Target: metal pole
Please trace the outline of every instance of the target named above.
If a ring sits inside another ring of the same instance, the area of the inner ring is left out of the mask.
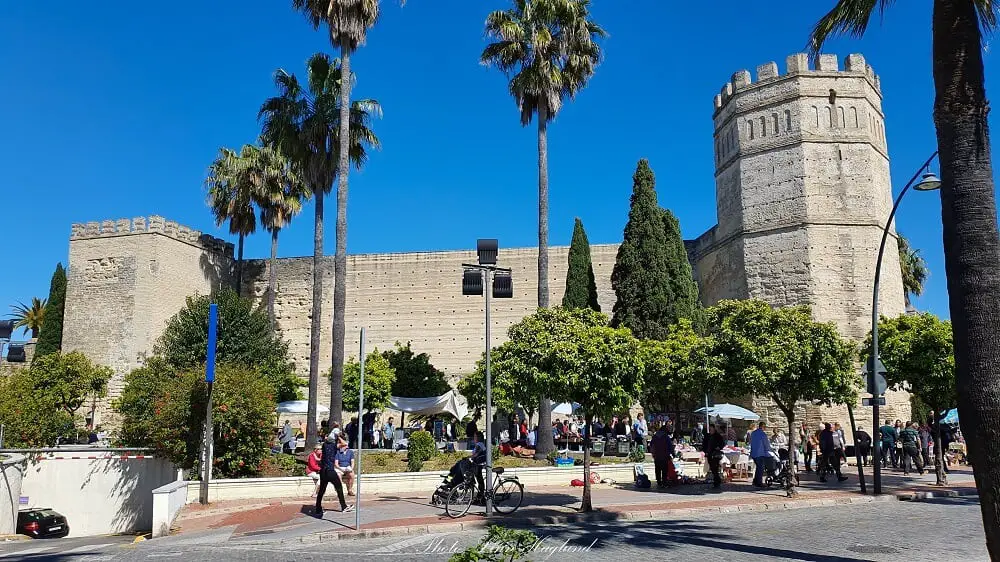
[[[204,442],[204,450],[199,502],[204,505],[209,504],[209,485],[212,475],[212,467],[214,456],[214,442],[212,413],[213,407],[213,392],[215,373],[216,347],[218,314],[217,304],[211,303],[209,309],[209,319],[206,364],[207,397]]]
[[[484,272],[485,278],[484,290],[485,294],[485,306],[486,326],[485,330],[486,384],[486,412],[487,420],[486,443],[487,449],[485,473],[485,486],[492,486],[492,438],[491,434],[492,418],[491,365],[490,366],[491,356],[490,344],[491,338],[490,299],[492,290],[491,271],[487,268]],[[492,498],[483,490],[486,506],[486,517],[490,518],[492,511]]]
[[[935,151],[911,178],[897,197],[891,210],[883,231],[877,259],[874,279],[872,317],[872,353],[870,362],[869,377],[876,376],[876,363],[879,357],[878,340],[878,322],[879,318],[878,309],[880,275],[884,251],[890,227],[902,199],[913,183],[937,155],[939,151]],[[873,440],[874,444],[873,452],[876,459],[874,466],[874,495],[881,495],[881,437]],[[873,396],[873,424],[879,424],[879,396]],[[878,431],[874,435],[878,437]]]
[[[707,435],[709,432],[710,419],[709,408],[709,396],[706,392],[705,397],[705,434]]]
[[[865,477],[863,471],[862,458],[858,444],[857,437],[857,430],[852,404],[847,405],[852,432],[852,440],[854,444],[857,468],[859,476],[860,488],[863,494],[867,493]]]
[[[0,449],[3,449],[4,433],[5,428],[4,424],[0,424]]]
[[[364,405],[365,355],[365,339],[366,329],[362,326],[360,340],[360,384],[358,416],[359,422],[357,429],[357,441],[358,447],[357,462],[357,466],[355,474],[356,479],[355,522],[355,530],[360,530],[361,477],[362,465],[363,444],[362,440],[364,423],[363,411]]]

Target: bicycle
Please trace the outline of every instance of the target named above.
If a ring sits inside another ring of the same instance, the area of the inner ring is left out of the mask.
[[[484,493],[484,499],[492,502],[493,507],[499,514],[511,514],[519,508],[523,500],[523,486],[515,476],[501,477],[504,472],[502,467],[492,468],[493,482]],[[444,499],[444,506],[446,514],[452,518],[462,517],[468,513],[479,492],[477,479],[471,475],[461,483],[452,488]]]

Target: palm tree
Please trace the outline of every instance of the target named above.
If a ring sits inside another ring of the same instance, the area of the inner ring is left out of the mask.
[[[593,74],[601,53],[597,40],[606,36],[605,31],[588,18],[589,0],[514,0],[512,9],[489,13],[485,26],[486,35],[495,41],[486,47],[480,57],[482,65],[495,66],[509,77],[509,89],[519,109],[522,126],[528,126],[537,113],[538,177],[538,307],[549,307],[547,126],[557,114],[565,98],[573,98]],[[549,431],[541,431],[537,442],[536,457],[542,458],[555,448]],[[539,428],[551,427],[551,403],[543,396],[539,403]]]
[[[217,158],[211,165],[205,182],[208,188],[208,204],[212,211],[218,227],[228,221],[230,234],[238,234],[238,248],[235,287],[238,292],[242,289],[244,243],[245,237],[255,232],[257,224],[254,206],[254,187],[244,170],[251,145],[245,145],[239,154],[226,147],[220,148]]]
[[[898,249],[904,292],[905,306],[908,311],[911,307],[911,296],[922,296],[923,288],[928,275],[928,271],[925,260],[920,255],[919,249],[911,248],[907,239],[902,234],[897,234]]]
[[[29,306],[19,302],[18,305],[10,305],[14,313],[10,316],[14,321],[14,329],[23,328],[26,333],[30,330],[32,339],[36,339],[44,321],[44,313],[47,300],[33,297]]]
[[[333,338],[330,409],[331,420],[342,420],[342,390],[344,355],[347,257],[346,253],[348,185],[349,164],[348,160],[350,127],[354,123],[348,118],[352,85],[351,58],[355,50],[366,42],[368,30],[374,26],[379,16],[379,0],[292,0],[293,9],[303,13],[314,28],[319,29],[324,23],[327,27],[332,45],[340,50],[340,65],[343,75],[348,78],[342,82],[340,90],[339,145],[337,167],[338,182],[337,197],[336,243],[334,263]]]
[[[271,254],[269,266],[269,276],[267,306],[271,328],[275,330],[275,305],[277,274],[276,262],[279,233],[301,209],[302,200],[309,194],[296,169],[276,148],[266,145],[262,147],[251,146],[247,160],[247,172],[250,176],[254,185],[254,201],[260,212],[260,223],[271,235]]]
[[[276,147],[292,162],[311,196],[315,197],[313,280],[309,380],[309,406],[307,426],[307,443],[310,447],[316,440],[315,420],[318,397],[319,353],[321,325],[324,196],[330,192],[337,177],[342,144],[340,134],[346,130],[341,124],[342,85],[350,80],[342,80],[344,70],[339,60],[331,60],[326,54],[316,53],[307,62],[307,84],[304,88],[294,75],[278,69],[274,77],[278,95],[265,101],[258,114],[262,124],[262,138],[266,144]],[[379,148],[380,142],[370,128],[371,119],[381,116],[381,106],[375,99],[356,100],[350,107],[349,160],[359,169],[367,159],[367,148]],[[332,380],[333,392],[338,394],[337,410],[331,409],[331,420],[340,420],[342,378]],[[347,280],[335,280],[341,288]],[[338,232],[338,248],[343,240]]]
[[[932,62],[936,97],[933,114],[940,157],[943,240],[953,333],[960,418],[972,463],[976,468],[976,481],[991,559],[1000,560],[1000,464],[994,461],[1000,457],[1000,394],[994,390],[1000,387],[1000,341],[995,334],[1000,321],[1000,247],[987,115],[990,110],[984,85],[983,34],[996,31],[1000,6],[995,0],[933,0],[932,29]],[[863,36],[874,13],[879,17],[893,4],[892,0],[841,0],[816,24],[809,43],[816,55],[829,37],[844,34]]]

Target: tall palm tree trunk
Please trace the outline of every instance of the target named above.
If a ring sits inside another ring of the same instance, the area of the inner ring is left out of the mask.
[[[538,201],[539,213],[538,240],[539,238],[538,257],[538,308],[547,308],[549,304],[548,263],[548,181],[547,158],[547,126],[548,116],[547,109],[544,99],[539,103],[538,112],[538,167],[539,189]],[[535,458],[544,458],[547,454],[555,449],[554,439],[552,434],[551,401],[546,397],[542,396],[539,400],[538,430],[536,438],[536,447]]]
[[[933,16],[933,52],[936,95],[934,116],[940,153],[942,185],[941,192],[944,252],[955,350],[956,380],[961,425],[975,473],[988,549],[992,559],[1000,561],[1000,462],[1000,378],[1000,340],[996,336],[996,324],[1000,316],[1000,235],[998,231],[987,116],[989,107],[985,92],[980,24],[975,3],[964,0],[935,0]]]
[[[271,331],[274,332],[276,323],[275,308],[277,277],[276,261],[277,257],[278,237],[279,230],[276,228],[272,230],[271,253],[269,268],[269,279],[267,301],[267,307]]]
[[[349,160],[351,72],[350,65],[351,48],[345,43],[341,45],[341,72],[342,80],[341,91],[338,176],[336,234],[336,245],[334,269],[334,296],[332,368],[330,405],[331,419],[342,421],[343,379],[345,344],[346,269],[347,265],[346,245]]]
[[[317,440],[318,430],[316,425],[318,401],[319,357],[321,324],[322,297],[323,218],[324,210],[324,194],[322,189],[314,189],[315,199],[314,248],[312,271],[313,282],[310,339],[310,355],[307,418],[307,438],[306,449],[310,450]]]
[[[245,235],[241,233],[238,238],[238,246],[237,257],[236,272],[235,289],[238,294],[242,294],[243,266],[244,247]]]

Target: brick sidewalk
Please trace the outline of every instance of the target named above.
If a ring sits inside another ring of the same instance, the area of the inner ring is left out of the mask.
[[[786,498],[782,489],[755,490],[746,480],[727,483],[718,492],[701,483],[663,490],[636,490],[630,485],[594,485],[591,498],[597,511],[587,514],[578,513],[582,489],[568,486],[546,487],[526,490],[523,506],[514,515],[497,517],[513,524],[532,525],[598,520],[631,519],[651,519],[700,513],[719,513],[767,509],[790,509],[813,506],[915,499],[944,496],[976,494],[971,470],[954,470],[948,487],[935,487],[933,475],[906,477],[891,471],[883,475],[883,496],[878,498],[860,493],[855,472],[847,482],[822,484],[804,473],[797,498]],[[430,506],[428,495],[384,496],[363,496],[361,504],[361,532],[354,530],[355,514],[335,512],[336,498],[335,493],[330,501],[324,502],[328,510],[323,520],[311,516],[314,502],[311,498],[298,498],[279,501],[248,500],[219,502],[206,506],[195,504],[185,506],[174,525],[181,535],[214,530],[231,530],[234,537],[253,537],[258,535],[287,536],[304,540],[331,540],[393,534],[442,532],[481,527],[486,524],[482,507],[459,520],[448,518],[441,508]],[[871,475],[866,475],[871,494]]]

